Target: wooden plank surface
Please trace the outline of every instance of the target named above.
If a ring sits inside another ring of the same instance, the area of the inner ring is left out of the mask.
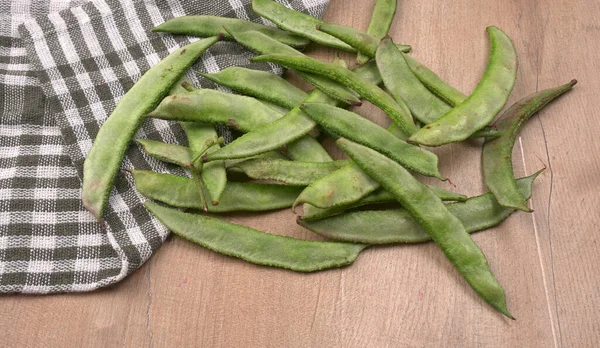
[[[536,116],[524,128],[514,151],[515,172],[520,176],[548,167],[534,185],[531,214],[516,213],[499,227],[474,236],[507,294],[509,307],[518,321],[504,319],[478,298],[434,244],[368,248],[351,267],[312,274],[302,274],[256,266],[206,250],[172,237],[146,265],[116,286],[92,293],[43,296],[0,296],[0,347],[19,347],[381,347],[597,347],[600,341],[600,247],[596,230],[600,224],[600,140],[600,115],[598,109],[600,38],[600,3],[591,0],[513,1],[470,0],[448,1],[399,0],[399,8],[390,34],[396,41],[413,45],[413,55],[467,94],[474,88],[485,67],[488,51],[485,26],[498,25],[513,39],[519,58],[519,74],[509,104],[532,92],[562,84],[575,77],[580,81],[573,91]],[[441,171],[451,177],[460,192],[473,195],[483,192],[479,161],[481,142],[439,148]],[[286,210],[262,215],[238,214],[227,219],[267,231],[304,238],[317,238],[296,225],[292,212]],[[374,0],[332,0],[324,19],[366,29]],[[390,123],[373,105],[364,105],[356,111],[381,124]],[[336,54],[331,50],[311,46],[310,55],[329,60]],[[351,62],[353,55],[342,55]]]

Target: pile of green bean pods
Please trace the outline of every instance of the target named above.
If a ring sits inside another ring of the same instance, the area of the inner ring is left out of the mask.
[[[116,175],[131,175],[139,192],[149,199],[144,206],[176,235],[217,252],[258,264],[304,272],[311,272],[351,264],[363,249],[377,244],[435,242],[477,294],[504,315],[512,319],[503,288],[493,274],[484,255],[469,234],[498,225],[517,209],[529,213],[527,201],[531,196],[533,181],[543,170],[524,178],[515,178],[511,159],[512,149],[520,129],[532,115],[576,85],[575,80],[558,87],[537,92],[521,99],[496,119],[509,98],[517,77],[517,54],[510,38],[497,27],[487,27],[491,47],[486,70],[474,91],[468,96],[449,85],[432,71],[408,55],[411,47],[399,44],[387,35],[396,10],[396,0],[377,0],[367,32],[321,20],[293,10],[272,0],[252,0],[252,9],[278,28],[236,19],[202,15],[174,18],[152,29],[156,32],[204,37],[174,52],[144,74],[123,98],[101,128],[84,164],[82,203],[101,221]],[[418,181],[414,173],[447,181],[438,168],[438,155],[420,146],[437,146],[483,137],[481,162],[484,182],[490,192],[472,198]],[[315,89],[306,92],[275,74],[241,67],[229,67],[213,74],[198,73],[203,79],[230,89],[236,94],[195,87],[181,76],[202,54],[220,40],[232,40],[257,54],[251,61],[276,63],[295,71]],[[118,171],[136,130],[147,117],[179,122],[188,139],[188,144],[170,144],[148,139],[134,139],[148,155],[186,169],[188,177],[134,169]],[[327,241],[308,241],[271,234],[217,219],[219,213],[242,211],[257,212],[291,208],[299,225],[324,237]],[[351,68],[341,58],[327,63],[305,55],[300,51],[311,42],[358,54]],[[377,106],[389,116],[393,124],[386,129],[347,109],[361,103],[362,98]],[[215,130],[217,123],[244,133],[226,145]],[[320,143],[328,136],[349,158],[334,160]]]

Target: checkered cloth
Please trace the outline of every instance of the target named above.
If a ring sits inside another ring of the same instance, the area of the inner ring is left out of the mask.
[[[249,0],[91,0],[0,0],[0,292],[47,293],[92,290],[118,282],[143,264],[161,245],[169,232],[142,207],[143,199],[136,190],[130,177],[120,173],[113,190],[103,226],[84,208],[80,200],[82,165],[100,126],[124,94],[144,72],[175,49],[197,39],[150,32],[151,28],[171,18],[191,14],[210,14],[268,23],[252,12]],[[247,65],[251,53],[230,42],[220,42],[208,50],[186,76],[199,85],[194,71],[215,72],[232,65]],[[177,124],[160,120],[146,121],[135,136],[185,144],[186,140]],[[148,169],[185,175],[181,170],[150,158],[137,145],[131,145],[123,164],[124,168]],[[327,0],[282,0],[288,6],[319,17],[324,10]],[[274,66],[264,65],[260,68],[278,72]]]

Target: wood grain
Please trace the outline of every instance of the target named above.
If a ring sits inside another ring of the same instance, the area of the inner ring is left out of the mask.
[[[520,176],[548,167],[535,184],[531,203],[534,214],[516,213],[499,227],[474,236],[506,290],[509,307],[518,321],[506,320],[479,299],[434,244],[395,246],[367,249],[351,267],[312,274],[302,274],[256,266],[206,250],[176,238],[170,238],[146,265],[116,286],[92,293],[43,296],[0,296],[0,347],[171,347],[176,346],[227,347],[596,347],[600,340],[600,248],[596,231],[600,221],[600,142],[596,140],[600,130],[597,93],[600,89],[599,63],[600,3],[591,0],[565,1],[402,0],[391,33],[396,41],[413,45],[412,55],[467,94],[473,89],[484,70],[488,52],[485,26],[498,25],[513,39],[519,58],[518,79],[509,104],[534,91],[562,84],[576,77],[580,82],[573,90],[536,116],[524,127],[514,152],[515,172]],[[473,196],[484,191],[479,168],[480,141],[435,149],[441,159],[441,171],[452,179],[459,191]],[[317,238],[296,225],[292,213],[286,210],[267,214],[238,214],[227,219],[271,232],[305,238]],[[365,30],[374,0],[332,0],[324,19]],[[355,111],[383,125],[390,122],[373,105],[364,105]],[[333,59],[335,51],[314,46],[309,49],[311,55],[324,59]],[[343,54],[351,62],[354,55]]]

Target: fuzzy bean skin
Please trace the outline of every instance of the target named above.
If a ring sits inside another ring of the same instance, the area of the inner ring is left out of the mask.
[[[377,0],[375,4],[369,25],[366,32],[378,39],[381,39],[387,35],[392,24],[397,8],[397,0]],[[366,63],[371,57],[361,52],[359,52],[357,56],[357,61],[360,65]]]
[[[423,175],[435,177],[441,180],[445,180],[438,171],[438,159],[435,154],[426,150],[407,143],[393,135],[382,127],[363,117],[352,112],[324,104],[310,103],[303,103],[300,107],[304,112],[307,115],[327,130],[337,135],[342,136],[369,147],[382,153],[406,167]]]
[[[430,92],[415,76],[406,62],[403,55],[395,46],[390,38],[384,38],[379,44],[376,54],[376,62],[386,88],[397,101],[401,100],[405,102],[414,117],[424,123],[430,123],[435,121],[452,109],[445,103]]]
[[[218,205],[222,194],[225,189],[227,183],[227,179],[224,161],[213,161],[202,166],[202,169],[199,174],[209,194],[212,205]],[[213,125],[194,122],[179,122],[187,136],[190,150],[194,157],[198,155],[200,151],[205,150],[206,141],[219,137]],[[205,151],[211,153],[218,150],[221,146],[215,145]],[[198,170],[193,163],[191,170]]]
[[[429,146],[436,146],[464,140],[477,131],[489,124],[505,104],[515,83],[517,68],[517,59],[514,47],[509,37],[499,29],[493,26],[487,28],[491,44],[490,55],[485,73],[472,94],[462,103],[452,109],[438,120],[422,128],[410,137],[409,141]]]
[[[215,36],[220,34],[224,34],[224,39],[232,40],[232,36],[223,31],[223,25],[238,31],[255,31],[263,33],[284,44],[294,47],[305,47],[310,41],[307,39],[276,28],[235,18],[229,18],[205,15],[198,15],[196,16],[184,16],[173,18],[152,29],[152,32],[165,32],[175,34],[203,37]]]
[[[195,62],[202,53],[219,40],[219,37],[210,37],[179,48],[145,73],[121,99],[113,112],[103,124],[95,138],[93,145],[84,162],[83,169],[83,185],[82,198],[83,204],[96,218],[100,220],[108,203],[108,199],[117,173],[132,137],[142,122],[141,116],[152,110],[169,90],[174,83],[178,81],[190,65]]]
[[[181,145],[165,143],[163,142],[145,139],[135,139],[136,142],[142,146],[146,153],[153,157],[165,162],[171,163],[183,167],[189,167],[193,158],[188,147],[181,146]]]
[[[292,208],[293,212],[297,206],[301,204],[310,204],[319,208],[330,208],[350,204],[359,200],[379,188],[379,183],[363,172],[355,163],[351,163],[313,182],[307,187],[302,192],[294,203]]]
[[[220,71],[216,73],[208,74],[199,73],[199,75],[213,82],[249,96],[268,101],[272,103],[288,109],[292,109],[308,97],[308,94],[287,81],[281,77],[270,72],[233,66]]]
[[[349,160],[342,160],[326,162],[307,162],[289,161],[273,159],[251,159],[236,164],[228,168],[229,169],[240,171],[244,173],[249,177],[253,179],[273,180],[292,185],[306,186],[323,177],[328,175],[349,164]]]
[[[361,95],[367,100],[381,108],[402,130],[406,135],[410,135],[414,133],[416,129],[409,108],[404,104],[400,105],[389,95],[376,85],[347,69],[328,63],[317,60],[313,58],[275,54],[268,54],[251,59],[256,62],[271,62],[276,63],[299,70],[323,75],[352,89]]]
[[[530,117],[543,108],[549,103],[571,89],[577,83],[575,79],[566,84],[555,88],[548,89],[534,93],[522,99],[510,107],[494,124],[495,128],[500,132],[501,136],[495,139],[486,139],[482,151],[482,170],[485,184],[502,206],[528,212],[532,211],[527,205],[527,199],[520,192],[515,179],[512,163],[512,151],[515,141],[520,130]]]
[[[329,35],[316,30],[316,26],[323,23],[321,20],[311,16],[288,8],[272,0],[252,0],[252,8],[256,13],[272,22],[278,27],[291,33],[307,38],[314,42],[327,46],[355,53],[355,49],[341,41]]]
[[[394,196],[386,190],[380,188],[361,199],[353,203],[327,208],[318,208],[309,204],[303,204],[303,214],[299,217],[303,220],[311,220],[322,219],[357,207],[374,204],[397,202]],[[467,200],[466,196],[442,189],[435,186],[429,186],[442,201],[456,201],[463,202]]]
[[[417,243],[430,241],[431,237],[415,219],[404,209],[395,209],[393,210],[359,211],[335,216],[320,220],[308,221],[304,218],[297,220],[298,224],[324,237],[340,241],[371,244],[408,243]],[[459,219],[468,233],[481,231],[499,224],[507,218],[515,209],[501,207],[490,192],[476,197],[469,198],[466,202],[452,203],[446,206],[450,212]],[[540,172],[517,181],[520,192],[526,197],[530,198],[533,181]]]
[[[297,140],[291,142],[286,146],[287,154],[293,161],[316,162],[329,162],[333,160],[328,153],[319,142],[319,141],[310,136],[304,136]]]
[[[423,228],[431,236],[433,241],[440,247],[446,256],[476,292],[487,302],[509,318],[513,318],[506,308],[506,301],[504,290],[492,273],[484,255],[466,231],[460,220],[455,216],[451,214],[441,200],[428,188],[417,180],[405,169],[397,163],[373,150],[345,139],[341,138],[336,141],[337,145],[353,159],[358,166],[381,184],[387,190],[391,192],[408,212]]]
[[[259,32],[237,32],[227,28],[223,28],[231,34],[238,43],[250,50],[262,54],[277,53],[298,56],[304,57],[302,53],[271,38]],[[352,91],[328,78],[315,74],[299,71],[296,73],[309,83],[322,91],[332,98],[349,105],[361,105],[360,99],[354,95]]]
[[[198,122],[214,124],[223,124],[239,131],[246,132],[259,128],[282,117],[282,114],[266,106],[254,98],[207,89],[201,89],[185,94],[165,97],[155,110],[144,116],[172,120]]]
[[[238,211],[264,211],[289,208],[301,191],[303,187],[295,186],[232,182],[228,182],[218,205],[207,205],[208,211],[214,213],[220,213]],[[137,190],[145,197],[165,203],[175,207],[202,210],[203,208],[195,182],[189,178],[143,170],[132,170],[131,173],[135,181]]]
[[[467,96],[450,85],[428,68],[411,57],[407,55],[404,55],[405,60],[416,77],[420,80],[423,85],[435,95],[451,106],[457,106],[467,99]]]
[[[240,258],[251,263],[288,269],[300,272],[312,272],[351,264],[367,245],[360,244],[301,240],[283,236],[266,233],[240,225],[234,224],[211,217],[195,214],[191,214],[164,207],[152,202],[147,201],[144,206],[163,223],[170,231],[183,238],[219,253],[234,257]]]

